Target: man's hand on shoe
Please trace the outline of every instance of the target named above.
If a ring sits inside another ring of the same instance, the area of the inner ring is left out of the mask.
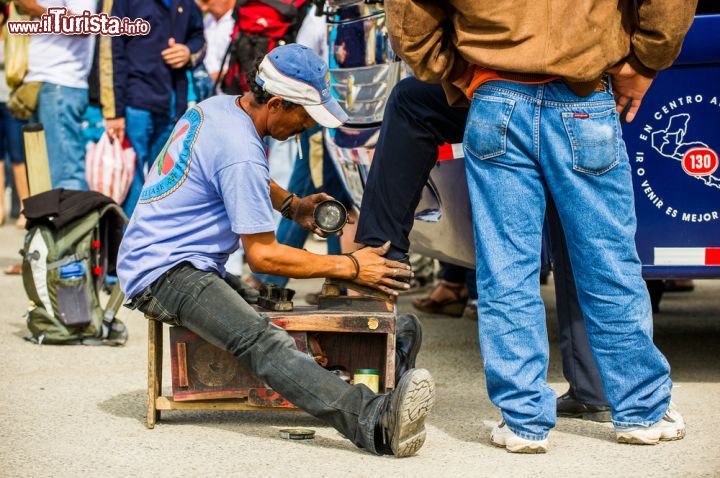
[[[380,247],[366,247],[352,253],[360,267],[359,276],[354,282],[361,285],[373,287],[392,296],[397,296],[399,290],[404,290],[410,287],[408,283],[395,280],[399,278],[410,278],[414,276],[409,265],[399,262],[387,259],[383,256],[389,251],[390,243],[389,241]]]
[[[168,42],[169,47],[161,52],[162,57],[166,64],[172,68],[177,69],[184,67],[190,60],[191,54],[189,48],[185,45],[180,43],[176,43],[174,39],[170,38]]]
[[[105,125],[107,133],[111,140],[119,140],[121,144],[124,140],[125,136],[125,129],[126,127],[125,118],[116,118],[112,119],[105,119]]]
[[[611,75],[613,83],[613,93],[615,98],[617,111],[620,113],[630,104],[628,111],[625,118],[627,122],[632,122],[636,115],[644,96],[652,84],[653,78],[648,77],[641,74],[629,63],[624,62],[608,70]]]
[[[319,229],[314,219],[314,211],[316,206],[323,201],[334,199],[326,193],[319,193],[300,198],[294,199],[291,205],[291,211],[293,219],[302,227],[306,230],[310,231],[322,237],[326,237],[330,235],[342,236],[342,229],[335,234],[329,234]],[[348,214],[348,223],[352,224],[354,222]]]

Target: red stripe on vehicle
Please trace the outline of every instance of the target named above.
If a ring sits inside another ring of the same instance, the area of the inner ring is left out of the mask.
[[[445,161],[454,159],[454,154],[452,144],[448,143],[444,143],[438,147],[438,156],[437,161]]]
[[[720,248],[706,248],[705,255],[705,265],[714,266],[720,266]]]

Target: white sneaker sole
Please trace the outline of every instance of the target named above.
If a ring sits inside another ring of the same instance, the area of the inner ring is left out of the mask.
[[[505,448],[509,453],[530,454],[542,454],[547,453],[548,448],[546,439],[539,443],[532,443],[531,441],[522,439],[501,441],[496,439],[494,436],[491,436],[491,441],[493,445],[500,448]]]
[[[662,441],[674,441],[684,439],[686,432],[685,428],[678,428],[673,431],[662,431],[654,433],[648,433],[648,430],[638,430],[631,432],[617,432],[617,441],[620,443],[642,445],[655,445]]]
[[[415,369],[411,371],[410,383],[406,385],[404,390],[398,390],[402,394],[396,398],[402,401],[396,405],[400,411],[400,418],[394,425],[390,445],[395,457],[401,458],[414,455],[423,445],[426,439],[425,418],[433,407],[435,399],[435,384],[429,372],[424,369]]]

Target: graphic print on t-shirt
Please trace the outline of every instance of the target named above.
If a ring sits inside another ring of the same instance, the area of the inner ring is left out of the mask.
[[[187,177],[192,160],[192,148],[197,138],[200,127],[203,121],[203,115],[201,110],[196,107],[187,111],[178,122],[171,136],[156,159],[155,164],[151,167],[139,200],[141,204],[157,201],[171,194],[180,187]]]

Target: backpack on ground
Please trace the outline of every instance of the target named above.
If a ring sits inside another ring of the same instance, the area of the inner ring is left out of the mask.
[[[217,79],[223,92],[227,94],[237,95],[248,91],[246,75],[254,70],[256,60],[262,57],[276,46],[294,42],[298,31],[307,12],[307,0],[238,0],[233,11],[233,16],[235,24],[229,45],[222,63],[228,62],[227,73]]]
[[[101,305],[100,291],[109,284],[109,273],[114,274],[122,227],[127,221],[123,211],[112,201],[98,193],[54,190],[44,195],[55,193],[54,199],[60,198],[59,191],[65,200],[66,193],[77,193],[73,202],[58,202],[63,209],[38,218],[29,213],[28,230],[21,253],[23,257],[22,274],[24,288],[32,304],[27,315],[27,325],[31,335],[28,340],[41,344],[123,345],[127,339],[127,330],[122,322],[115,317],[124,299],[116,279],[106,306]],[[37,195],[26,200],[26,213],[30,210],[34,200],[42,195]],[[100,201],[89,205],[86,199],[100,197]],[[41,206],[47,210],[47,200]],[[93,204],[99,207],[87,211]]]

